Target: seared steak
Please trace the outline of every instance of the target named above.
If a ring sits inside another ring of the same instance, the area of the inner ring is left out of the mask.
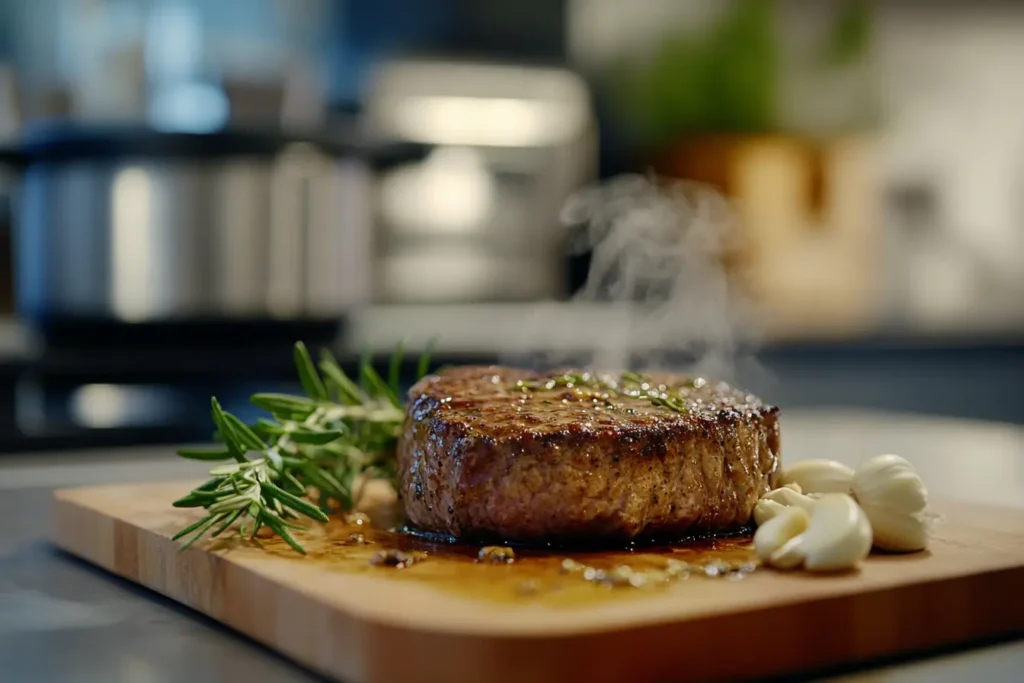
[[[578,371],[539,373],[501,367],[463,367],[424,378],[411,389],[407,418],[398,449],[400,492],[408,520],[420,528],[470,540],[557,541],[627,541],[640,536],[674,536],[739,528],[749,523],[756,500],[775,485],[779,468],[778,409],[738,390],[677,375],[596,376]]]

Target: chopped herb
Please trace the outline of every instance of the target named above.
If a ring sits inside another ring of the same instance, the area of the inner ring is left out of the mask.
[[[561,386],[570,389],[590,388],[605,392],[602,396],[607,407],[619,407],[609,399],[623,395],[634,398],[645,399],[657,407],[662,407],[678,413],[688,413],[686,404],[681,397],[667,393],[668,388],[664,385],[653,386],[650,377],[631,371],[626,371],[621,374],[618,380],[603,378],[589,372],[579,373],[568,373],[543,380],[524,381],[519,379],[514,386],[524,392],[551,390]],[[593,401],[598,402],[596,396]]]

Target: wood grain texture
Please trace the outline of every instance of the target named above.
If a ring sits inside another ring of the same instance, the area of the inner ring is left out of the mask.
[[[936,506],[945,519],[937,526],[929,554],[873,556],[859,573],[825,577],[758,571],[742,581],[687,581],[656,592],[637,591],[625,598],[557,608],[536,604],[474,600],[427,583],[397,580],[385,573],[348,573],[298,557],[280,556],[241,546],[213,551],[199,546],[180,553],[169,537],[195,514],[168,506],[195,482],[88,487],[54,494],[53,537],[58,547],[190,606],[317,671],[355,683],[385,681],[591,681],[723,680],[813,669],[1024,630],[1024,511],[954,504]]]

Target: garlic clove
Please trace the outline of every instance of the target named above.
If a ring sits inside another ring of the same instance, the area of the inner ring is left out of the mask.
[[[800,566],[804,561],[804,551],[802,546],[804,539],[803,535],[799,535],[792,538],[784,544],[770,556],[767,562],[772,566],[779,569],[794,569]]]
[[[807,529],[802,536],[800,549],[804,557],[804,567],[811,571],[838,571],[854,568],[867,557],[872,545],[872,527],[866,514],[849,495],[837,493],[825,494],[814,503]]]
[[[809,517],[807,511],[799,507],[788,507],[758,528],[754,537],[754,547],[759,557],[764,561],[770,561],[771,556],[787,542],[802,533],[808,527]]]
[[[816,493],[849,493],[852,489],[854,470],[847,466],[836,461],[823,459],[813,459],[795,463],[784,470],[782,474],[782,483],[787,484],[797,484],[805,494]]]
[[[873,528],[873,545],[879,549],[894,552],[914,552],[927,548],[930,529],[930,524],[923,513],[903,513],[890,511],[883,508],[875,508],[868,516]]]
[[[870,521],[874,531],[874,545],[881,549],[899,552],[913,552],[926,548],[928,543],[929,525],[925,515],[927,504],[927,490],[913,466],[902,457],[892,454],[886,454],[869,459],[857,469],[854,479],[854,495]]]
[[[781,488],[786,488],[794,491],[797,493],[803,493],[801,486],[795,482],[785,483]]]
[[[886,507],[906,512],[920,512],[927,506],[927,490],[913,466],[902,457],[892,454],[886,454],[869,459],[858,468],[854,476],[854,493],[860,502],[883,503]]]
[[[809,497],[790,488],[782,487],[773,490],[764,495],[760,500],[769,500],[780,504],[787,507],[798,507],[809,511],[813,505],[814,501]]]
[[[927,490],[919,476],[916,472],[901,472],[890,477],[885,488],[884,495],[888,505],[891,509],[909,513],[923,512],[927,505]],[[859,487],[862,492],[864,487]],[[871,498],[870,494],[866,497]]]
[[[753,516],[757,526],[761,526],[787,508],[783,505],[773,500],[762,498],[756,504],[753,511]]]

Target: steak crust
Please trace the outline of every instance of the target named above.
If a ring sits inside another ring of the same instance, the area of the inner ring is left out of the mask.
[[[606,542],[629,541],[641,536],[680,537],[694,533],[731,531],[748,524],[757,499],[775,486],[780,467],[778,409],[722,383],[714,386],[676,374],[595,376],[574,371],[542,373],[495,366],[461,366],[424,378],[410,389],[407,417],[398,448],[400,494],[408,520],[419,528],[467,540]]]

